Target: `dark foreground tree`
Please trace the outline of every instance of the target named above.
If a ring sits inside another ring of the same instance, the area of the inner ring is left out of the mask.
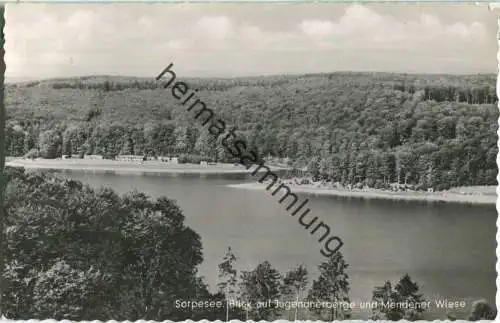
[[[392,311],[385,308],[383,304],[388,304],[392,302],[394,298],[394,292],[391,283],[388,281],[386,281],[383,286],[376,286],[373,292],[372,300],[376,303],[376,307],[372,309],[372,314],[370,319],[375,320],[398,320],[397,315],[393,315]]]
[[[308,295],[308,300],[318,302],[323,302],[325,305],[312,311],[319,319],[332,321],[334,320],[349,319],[351,314],[349,306],[350,300],[348,294],[350,290],[348,276],[346,272],[348,265],[345,261],[341,252],[337,252],[329,258],[329,259],[318,266],[320,274],[318,279],[314,280],[312,287]]]
[[[241,277],[241,282],[240,286],[242,293],[242,298],[251,303],[252,307],[250,310],[250,319],[254,321],[264,320],[271,321],[276,319],[280,313],[280,309],[275,306],[274,301],[280,299],[280,284],[281,276],[278,270],[274,269],[268,261],[264,261],[257,266],[253,271],[243,271]],[[271,300],[271,303],[266,303]]]
[[[223,311],[187,311],[175,307],[175,300],[225,299],[223,295],[211,295],[201,278],[197,277],[197,267],[202,261],[202,247],[199,235],[184,224],[184,217],[178,206],[166,197],[152,200],[144,194],[135,192],[120,197],[110,189],[94,190],[76,181],[60,179],[47,174],[30,173],[17,169],[7,169],[6,203],[7,225],[6,264],[7,288],[4,292],[6,316],[13,319],[30,319],[117,320],[182,320],[190,318],[224,319]]]
[[[403,320],[413,321],[422,319],[422,314],[426,309],[421,305],[425,300],[422,295],[418,293],[419,289],[417,283],[413,282],[408,274],[405,274],[398,282],[393,290],[390,282],[386,281],[384,285],[379,287],[375,287],[372,299],[377,305],[372,311],[372,315],[369,319],[376,320],[390,320],[394,321]],[[390,305],[405,304],[413,304],[412,308],[405,308],[402,306],[392,306]]]
[[[483,320],[495,320],[497,313],[495,309],[487,302],[484,300],[478,300],[472,304],[472,309],[470,314],[468,318],[468,320],[472,321]]]
[[[294,301],[298,302],[301,300],[302,294],[307,285],[308,281],[307,277],[308,273],[306,267],[303,265],[299,265],[299,266],[287,272],[284,277],[281,289],[282,298],[286,301]],[[298,317],[298,307],[299,306],[295,307],[292,320],[296,321]]]
[[[221,294],[225,295],[226,300],[236,300],[238,296],[238,289],[237,283],[238,279],[237,275],[237,271],[234,267],[236,257],[232,250],[229,246],[223,258],[223,260],[218,266],[218,273],[219,281],[217,285],[218,290]],[[226,311],[225,320],[229,322],[229,316],[232,311],[226,302]]]

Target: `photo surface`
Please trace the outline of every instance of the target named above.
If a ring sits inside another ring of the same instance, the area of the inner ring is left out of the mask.
[[[349,320],[493,320],[496,316],[496,234],[498,97],[496,92],[497,66],[497,16],[484,4],[389,4],[277,3],[99,4],[10,4],[6,6],[5,102],[4,241],[1,312],[8,319],[200,321]]]

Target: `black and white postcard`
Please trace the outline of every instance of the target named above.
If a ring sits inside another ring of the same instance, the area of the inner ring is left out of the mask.
[[[318,3],[25,4],[7,4],[5,11],[5,106],[3,155],[6,160],[2,178],[3,215],[0,219],[0,314],[7,319],[196,321],[409,320],[493,320],[496,316],[497,129],[499,116],[497,90],[497,16],[484,4],[348,4]]]

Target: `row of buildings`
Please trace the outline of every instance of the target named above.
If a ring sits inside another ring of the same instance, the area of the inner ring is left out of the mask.
[[[162,156],[158,157],[154,157],[139,155],[119,155],[114,158],[114,160],[118,161],[137,162],[141,162],[145,161],[154,160],[171,163],[178,164],[178,157],[164,157]],[[92,160],[102,160],[105,158],[101,155],[84,155],[83,159]],[[63,155],[61,159],[67,159],[78,158],[78,156]]]

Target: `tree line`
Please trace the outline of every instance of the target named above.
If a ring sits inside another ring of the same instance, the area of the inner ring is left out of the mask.
[[[440,102],[448,101],[463,102],[473,104],[493,104],[498,101],[495,88],[491,86],[492,76],[488,75],[463,76],[441,75],[423,75],[383,73],[378,73],[370,76],[370,81],[381,82],[392,85],[393,90],[412,93],[423,91],[425,99]],[[128,79],[120,77],[96,76],[98,77],[87,76],[74,79],[54,79],[49,82],[50,87],[57,89],[99,90],[107,92],[111,91],[138,90],[152,90],[161,88],[161,84],[144,78]],[[236,87],[247,86],[270,87],[282,86],[288,83],[294,82],[301,77],[293,76],[272,76],[270,77],[253,77],[225,79],[208,79],[188,78],[188,82],[200,90],[217,91],[224,91]],[[303,76],[308,78],[321,76],[330,79],[339,78],[349,78],[359,82],[367,74],[361,73],[344,72],[340,73],[308,74]],[[42,85],[43,81],[36,81],[24,84],[25,87],[33,87]],[[10,86],[18,87],[17,83]]]
[[[2,297],[3,315],[10,319],[102,320],[202,320],[273,320],[277,318],[334,320],[351,318],[350,308],[315,308],[309,311],[292,310],[284,311],[280,306],[204,308],[185,310],[175,306],[175,300],[201,300],[222,301],[238,300],[253,304],[269,300],[341,303],[349,301],[350,280],[347,273],[348,265],[340,252],[318,265],[319,275],[309,286],[307,267],[300,265],[283,275],[266,260],[251,270],[238,272],[234,267],[237,259],[230,247],[218,267],[219,278],[216,292],[211,292],[203,277],[198,276],[198,267],[203,261],[201,237],[185,224],[182,212],[173,200],[163,197],[154,200],[142,193],[135,191],[120,196],[110,188],[92,189],[78,181],[62,179],[48,173],[30,172],[16,168],[7,168],[5,174],[6,249],[5,287]],[[417,285],[408,275],[404,275],[392,289],[390,281],[374,289],[372,301],[376,303],[409,301],[416,302],[424,300]],[[423,311],[404,310],[396,308],[378,307],[371,314],[371,319],[416,320],[422,317]],[[491,319],[497,312],[486,302],[478,302],[473,307],[469,319]]]
[[[384,74],[335,73],[335,74],[203,80],[193,78],[191,86],[199,89],[198,96],[229,124],[236,126],[251,148],[260,152],[261,156],[288,159],[291,167],[307,170],[307,174],[348,185],[365,185],[382,189],[391,183],[412,184],[418,189],[433,188],[439,190],[465,185],[492,185],[496,184],[497,126],[498,113],[494,76],[421,76]],[[120,154],[163,156],[183,155],[183,160],[197,162],[202,160],[232,162],[219,143],[213,140],[207,130],[199,128],[187,111],[174,103],[159,83],[134,79],[127,81],[84,78],[64,81],[39,82],[35,85],[7,87],[7,155],[50,158],[66,155],[80,156],[96,154],[111,158]]]

